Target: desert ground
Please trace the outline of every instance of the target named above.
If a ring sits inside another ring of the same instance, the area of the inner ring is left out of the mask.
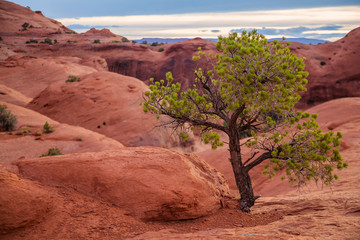
[[[185,144],[170,129],[159,127],[155,116],[144,113],[140,105],[151,78],[164,79],[166,73],[172,71],[176,83],[180,81],[183,90],[193,85],[194,73],[188,69],[195,69],[198,64],[191,60],[200,47],[207,53],[216,52],[216,43],[199,38],[161,46],[165,51],[159,51],[159,47],[134,43],[105,29],[92,29],[85,33],[76,33],[54,20],[46,17],[40,12],[6,1],[0,1],[0,105],[5,105],[18,118],[15,131],[0,131],[0,239],[335,239],[360,239],[360,119],[360,28],[356,28],[338,41],[313,45],[292,42],[289,49],[300,57],[305,57],[306,71],[309,71],[307,90],[295,108],[319,115],[318,122],[324,131],[342,132],[341,153],[349,167],[337,172],[339,179],[330,186],[311,184],[300,189],[276,177],[272,180],[261,174],[263,168],[259,167],[250,172],[255,193],[261,195],[248,214],[238,210],[238,194],[226,146],[213,150],[199,140],[195,133]],[[39,157],[51,148],[58,148],[64,155]],[[55,131],[43,133],[43,126],[47,121]],[[65,82],[70,75],[79,77],[81,81]],[[22,25],[26,22],[33,27],[24,30]],[[250,149],[245,149],[243,155],[250,155]],[[50,38],[52,44],[41,43]]]

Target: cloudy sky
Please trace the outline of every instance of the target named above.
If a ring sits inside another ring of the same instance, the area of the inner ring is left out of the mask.
[[[179,38],[185,37],[190,38],[196,37],[215,38],[219,35],[226,35],[230,32],[257,29],[269,38],[280,37],[284,36],[288,38],[301,37],[320,39],[332,41],[339,39],[351,30],[360,26],[360,0],[304,0],[300,1],[290,0],[285,1],[275,0],[155,0],[22,0],[16,0],[12,1],[24,6],[28,6],[33,10],[41,10],[45,16],[56,19],[77,32],[83,32],[93,27],[98,28],[108,28],[115,33],[133,39],[139,39],[146,37]]]

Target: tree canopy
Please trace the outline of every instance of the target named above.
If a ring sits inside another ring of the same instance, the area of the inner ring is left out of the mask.
[[[290,182],[297,182],[300,186],[310,180],[321,181],[327,184],[338,177],[333,172],[334,168],[340,169],[348,165],[343,162],[338,148],[342,134],[330,132],[324,133],[316,122],[317,115],[294,110],[294,106],[300,99],[300,93],[306,91],[307,75],[303,59],[291,53],[288,47],[289,43],[278,41],[268,42],[264,36],[254,31],[240,33],[230,33],[228,37],[220,37],[216,47],[218,52],[214,54],[208,54],[199,49],[198,54],[192,59],[201,62],[202,66],[195,71],[195,83],[193,88],[180,92],[181,83],[175,83],[171,73],[167,73],[166,80],[157,81],[151,80],[150,91],[145,92],[143,106],[143,110],[157,115],[165,115],[171,118],[165,124],[176,129],[181,129],[181,136],[186,139],[187,131],[192,130],[196,127],[200,130],[202,140],[206,143],[210,143],[213,149],[224,145],[225,141],[220,138],[219,131],[224,132],[228,137],[230,160],[241,197],[240,208],[248,212],[257,197],[254,195],[248,171],[266,160],[264,173],[272,177],[280,170],[284,169],[284,173]],[[252,149],[252,156],[246,160],[242,158],[241,150],[244,146]]]

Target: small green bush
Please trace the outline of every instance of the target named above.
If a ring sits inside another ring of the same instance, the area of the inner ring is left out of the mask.
[[[77,141],[81,141],[84,140],[80,137],[77,137],[76,140]]]
[[[44,43],[51,45],[52,45],[52,40],[48,38],[47,37],[44,41]]]
[[[120,41],[114,40],[116,41],[112,41],[112,43],[120,43]]]
[[[38,41],[33,39],[28,40],[30,41],[26,41],[26,44],[33,43],[38,43]]]
[[[59,155],[63,155],[63,153],[59,150],[61,149],[55,148],[50,148],[46,154],[42,154],[40,157],[52,156]]]
[[[69,40],[66,42],[71,43],[77,43],[79,42],[75,40],[73,41]]]
[[[43,127],[43,133],[51,133],[55,131],[54,128],[53,129],[47,121],[46,121]]]
[[[80,77],[73,75],[69,75],[67,81],[66,79],[66,83],[69,82],[79,82],[80,81]]]
[[[326,62],[322,61],[320,63],[321,67],[322,66],[326,65]]]
[[[122,40],[122,42],[131,42],[125,37],[123,37]]]
[[[69,32],[65,32],[68,34],[76,34],[76,32],[72,30]]]
[[[0,37],[0,41],[3,41],[2,37]]]
[[[24,128],[19,132],[14,133],[17,135],[26,135],[31,133],[31,130],[27,128]]]
[[[11,113],[11,111],[7,110],[6,111],[7,107],[6,105],[0,105],[0,129],[2,129],[6,131],[13,131],[16,127],[17,121],[16,116]]]
[[[101,42],[99,41],[101,40],[97,39],[92,42],[95,44],[99,44]]]
[[[56,38],[54,41],[54,44],[57,44],[58,42]]]
[[[24,31],[28,29],[26,28],[30,26],[30,24],[26,22],[24,23],[23,23],[21,27],[23,28],[23,32]]]
[[[164,48],[160,48],[159,47],[158,52],[163,52],[164,50]]]

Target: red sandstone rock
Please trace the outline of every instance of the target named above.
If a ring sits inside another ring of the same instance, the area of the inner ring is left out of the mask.
[[[41,58],[30,56],[24,56],[16,55],[8,58],[4,61],[0,62],[0,82],[7,87],[11,88],[23,94],[27,97],[33,98],[52,83],[54,86],[63,85],[68,78],[69,75],[74,75],[79,76],[90,73],[96,72],[96,68],[100,69],[104,62],[101,62],[102,59],[94,58],[95,62],[93,63],[89,62],[85,63],[82,59],[74,57]],[[96,63],[99,59],[100,64]],[[90,65],[90,67],[85,65]],[[86,64],[82,65],[82,63]]]
[[[215,52],[215,42],[199,39],[195,39],[177,43],[163,45],[164,52],[151,51],[147,48],[143,48],[140,55],[137,51],[138,47],[124,51],[119,55],[106,56],[109,68],[109,71],[111,71],[126,75],[135,77],[143,81],[148,84],[150,83],[150,78],[157,80],[165,79],[166,72],[172,72],[174,77],[174,82],[181,82],[183,90],[193,86],[194,82],[194,71],[198,63],[192,60],[192,58],[197,52],[200,46],[204,52]]]
[[[61,33],[70,32],[71,30],[67,28],[59,22],[55,20],[48,18],[44,17],[40,10],[35,12],[28,8],[6,1],[0,1],[0,11],[1,19],[0,34],[1,36],[8,35],[5,33],[17,33],[23,35],[42,34],[46,34]],[[22,26],[26,21],[29,25],[24,32]]]
[[[21,160],[16,163],[19,168],[20,173],[24,176],[52,186],[60,186],[68,188],[72,188],[81,193],[104,200],[128,211],[131,215],[144,220],[170,220],[191,219],[210,214],[221,207],[221,200],[223,196],[228,196],[229,192],[227,184],[223,176],[195,155],[183,154],[160,148],[141,147],[139,148],[127,148],[120,151],[109,151],[98,153],[88,153],[49,157],[39,159]]]
[[[28,107],[61,122],[65,122],[69,124],[82,126],[90,130],[98,132],[121,142],[127,146],[138,146],[145,145],[170,147],[177,144],[177,138],[172,136],[169,129],[154,127],[160,124],[156,119],[154,115],[146,114],[142,111],[142,106],[139,105],[143,98],[143,92],[148,88],[144,83],[134,78],[108,72],[98,72],[82,77],[80,82],[66,83],[59,87],[50,87],[45,90],[30,103]]]
[[[26,227],[28,225],[43,218],[48,214],[51,207],[50,198],[44,190],[36,183],[31,182],[28,180],[24,180],[13,174],[0,169],[0,231],[0,235],[7,233],[14,229]]]
[[[306,66],[305,70],[309,71],[307,91],[303,96],[298,106],[303,108],[315,105],[333,99],[347,97],[360,97],[360,69],[358,66],[360,62],[359,53],[360,55],[360,43],[358,40],[360,37],[360,28],[356,28],[350,32],[343,38],[337,41],[315,45],[309,45],[298,43],[293,43],[290,46],[291,51],[295,53],[299,57],[306,57],[305,62]]]
[[[116,37],[117,35],[113,33],[108,29],[103,29],[99,30],[94,28],[91,28],[91,29],[84,33],[84,35],[98,35],[102,37]]]
[[[78,126],[72,126],[55,121],[45,116],[31,110],[4,102],[0,102],[1,105],[7,105],[8,109],[17,117],[18,124],[17,125],[18,129],[14,131],[12,135],[5,132],[0,132],[0,163],[5,162],[10,162],[19,158],[32,158],[37,157],[48,152],[48,149],[56,147],[60,149],[62,153],[95,152],[113,149],[113,150],[123,148],[123,145],[119,142],[113,139],[108,138],[103,135],[91,131]],[[56,130],[52,133],[46,134],[42,134],[43,126],[46,121]],[[32,131],[24,133],[24,129]],[[20,133],[23,135],[18,135],[15,133]]]
[[[28,104],[32,99],[23,95],[23,94],[17,91],[0,84],[0,101],[3,101],[21,106],[24,106]]]

